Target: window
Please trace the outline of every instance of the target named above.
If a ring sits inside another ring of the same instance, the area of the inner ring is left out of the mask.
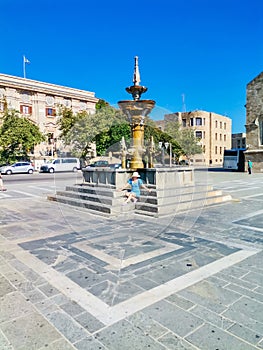
[[[184,119],[186,118],[182,119],[182,126],[185,127],[186,127],[186,119]]]
[[[222,155],[222,147],[220,147],[220,155]]]
[[[203,124],[205,127],[205,118],[203,118]]]
[[[56,110],[53,108],[46,108],[46,116],[51,117],[55,116],[56,114]]]
[[[62,163],[77,163],[77,159],[71,158],[65,159],[67,158],[63,159],[62,158]]]
[[[215,154],[217,154],[217,146],[215,146]]]
[[[205,131],[203,131],[203,139],[205,139]]]
[[[194,118],[190,118],[190,126],[194,126]]]
[[[224,128],[226,131],[226,123],[224,121]]]
[[[217,140],[217,133],[215,133],[215,140]]]
[[[220,141],[222,141],[222,134],[220,134]]]
[[[202,137],[202,131],[196,131],[195,134],[196,138],[197,138],[201,139]]]
[[[220,129],[222,129],[222,122],[220,120]]]
[[[203,153],[205,153],[206,149],[205,145],[203,145]]]
[[[201,126],[202,124],[202,118],[198,118],[200,117],[196,118],[196,126]]]
[[[224,133],[224,141],[226,141],[226,135]]]
[[[215,124],[215,128],[219,127],[218,126],[218,121],[216,119]]]
[[[32,107],[30,106],[24,105],[20,105],[20,113],[23,114],[28,115],[32,114]]]

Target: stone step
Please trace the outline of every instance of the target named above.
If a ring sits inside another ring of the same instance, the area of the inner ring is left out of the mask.
[[[135,213],[156,217],[162,216],[197,208],[201,206],[205,206],[225,202],[223,201],[231,200],[231,196],[224,196],[220,190],[213,190],[211,186],[204,185],[179,187],[175,188],[155,189],[152,185],[152,190],[149,194],[148,191],[142,190],[140,200],[135,204],[130,204],[124,207],[124,193],[116,191],[112,186],[101,186],[90,184],[81,185],[67,186],[65,191],[59,191],[54,195],[49,195],[48,199],[62,203],[91,210],[98,214],[111,216],[130,211],[135,209]]]
[[[172,204],[160,205],[158,206],[147,203],[142,203],[138,202],[136,205],[135,211],[137,214],[155,217],[159,217],[174,214],[180,212],[187,211],[203,207],[223,203],[232,200],[232,197],[229,195],[225,195],[218,193],[215,195],[209,193],[209,196],[206,198],[201,198],[189,201],[183,201],[176,203]],[[219,190],[215,192],[220,192]]]
[[[111,215],[113,211],[111,207],[109,206],[103,205],[102,203],[98,202],[92,202],[90,201],[77,198],[68,197],[55,194],[56,195],[48,195],[48,200],[53,201],[54,201],[68,205],[90,210],[94,212],[94,214],[98,214],[104,216],[111,216]]]

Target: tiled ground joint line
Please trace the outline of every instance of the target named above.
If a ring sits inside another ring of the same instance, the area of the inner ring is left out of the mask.
[[[108,326],[113,324],[161,300],[173,294],[205,279],[219,272],[224,269],[242,261],[247,258],[259,252],[259,250],[241,250],[211,263],[198,269],[185,274],[161,285],[144,292],[116,305],[111,307],[92,294],[87,291],[69,279],[41,261],[37,258],[18,246],[17,249],[13,249],[12,253],[15,257],[48,281],[62,293],[77,303],[104,324]]]

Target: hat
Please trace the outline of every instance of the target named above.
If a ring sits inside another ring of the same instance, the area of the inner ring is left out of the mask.
[[[139,173],[138,172],[134,172],[132,175],[132,177],[140,177]]]

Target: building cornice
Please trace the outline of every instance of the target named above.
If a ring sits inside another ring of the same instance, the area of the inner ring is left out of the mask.
[[[84,90],[77,89],[58,85],[49,83],[42,82],[34,80],[3,74],[0,74],[0,86],[8,87],[18,89],[29,91],[42,93],[47,94],[52,94],[58,96],[66,97],[71,98],[75,98],[80,100],[84,100],[96,103],[99,99],[95,97],[95,93]]]

